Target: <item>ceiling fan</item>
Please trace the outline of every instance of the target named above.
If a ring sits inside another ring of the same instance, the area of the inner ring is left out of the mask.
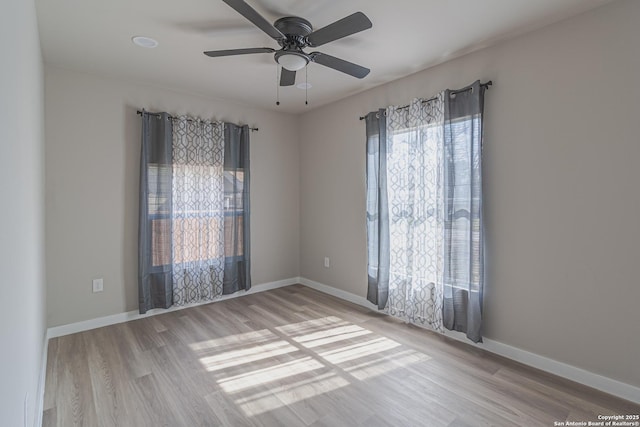
[[[298,17],[283,17],[271,24],[243,0],[222,0],[227,4],[271,37],[276,40],[282,49],[277,50],[269,47],[220,50],[203,52],[210,57],[216,57],[262,53],[275,53],[274,58],[276,62],[282,66],[280,81],[280,86],[290,86],[295,84],[296,71],[300,70],[307,66],[311,61],[361,79],[370,73],[369,69],[353,63],[319,52],[306,53],[302,50],[307,47],[317,47],[370,28],[372,23],[363,12],[357,12],[315,31],[308,20]]]

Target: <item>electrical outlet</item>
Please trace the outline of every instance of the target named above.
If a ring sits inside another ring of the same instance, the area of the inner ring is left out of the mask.
[[[330,259],[329,257],[325,257],[324,260],[324,266],[325,268],[329,268],[330,266]]]
[[[104,291],[103,290],[103,279],[101,278],[97,279],[94,279],[92,283],[92,287],[93,293],[100,292]]]

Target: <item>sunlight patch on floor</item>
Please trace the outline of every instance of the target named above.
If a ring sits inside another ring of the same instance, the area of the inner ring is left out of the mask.
[[[421,353],[411,350],[405,350],[401,352],[389,354],[388,355],[375,358],[375,359],[342,368],[352,376],[361,381],[381,375],[385,374],[394,370],[407,367],[412,364],[425,361],[431,359],[430,357]]]
[[[219,338],[194,343],[189,345],[190,349],[194,351],[206,351],[211,350],[218,351],[226,346],[249,345],[258,342],[264,342],[273,339],[279,339],[279,337],[272,332],[264,328],[263,330],[241,333]]]
[[[322,368],[326,366],[308,356],[298,359],[287,362],[279,363],[275,366],[259,369],[217,381],[218,383],[227,393],[232,393],[253,387],[274,382],[288,377]]]
[[[324,345],[354,338],[360,336],[371,334],[372,332],[360,327],[356,325],[350,325],[346,326],[342,326],[293,338],[296,342],[300,343],[307,348],[313,348]]]
[[[350,385],[349,381],[331,372],[323,374],[315,375],[309,379],[281,385],[273,389],[268,390],[243,398],[236,400],[235,402],[247,416],[255,416],[285,406],[294,404],[338,389]]]
[[[295,336],[337,327],[352,325],[351,323],[343,320],[335,316],[328,316],[325,317],[294,323],[276,327],[277,330],[289,336]]]
[[[200,360],[209,372],[217,372],[218,376],[225,375],[224,369],[246,364],[247,372],[231,374],[217,381],[223,391],[230,395],[241,410],[248,416],[255,416],[306,400],[351,384],[350,380],[364,381],[431,358],[427,355],[406,347],[391,339],[378,335],[367,329],[334,316],[328,316],[275,327],[273,331],[263,330],[200,342],[192,345],[192,350],[207,353]]]
[[[339,364],[348,361],[365,357],[371,355],[375,355],[381,352],[396,348],[400,346],[400,344],[394,341],[384,337],[369,339],[368,341],[341,347],[323,352],[318,353],[320,357],[321,357],[333,364]]]
[[[430,357],[412,349],[403,350],[400,344],[385,337],[376,336],[369,330],[333,316],[282,326],[278,328],[279,331],[290,335],[293,340],[308,349],[312,349],[319,358],[337,366],[358,380],[363,380],[384,374],[399,368],[403,368],[413,363],[430,359]],[[351,341],[350,345],[341,345],[341,341]],[[365,336],[365,341],[353,339]],[[319,350],[320,346],[328,346],[326,350]]]
[[[285,354],[292,353],[300,350],[286,341],[280,340],[277,341],[229,351],[220,354],[203,357],[199,360],[204,366],[207,371],[211,372],[220,370],[231,367],[254,362]]]

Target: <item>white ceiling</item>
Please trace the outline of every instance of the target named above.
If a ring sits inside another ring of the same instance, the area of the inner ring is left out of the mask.
[[[291,113],[301,112],[399,78],[497,42],[583,12],[613,0],[396,0],[392,1],[350,0],[244,0],[271,22],[282,16],[300,16],[308,19],[316,30],[356,11],[363,11],[373,23],[373,28],[314,49],[364,66],[373,70],[362,81],[315,63],[308,66],[309,96],[309,108],[304,105],[305,91],[294,87],[280,88],[280,107],[275,106],[277,70],[272,53],[218,58],[207,58],[202,51],[251,47],[279,47],[276,42],[220,0],[36,0],[39,26],[44,59],[48,64],[122,78]],[[151,36],[160,43],[156,49],[144,49],[131,44],[131,38],[137,35]],[[296,83],[304,82],[304,72],[298,72]]]

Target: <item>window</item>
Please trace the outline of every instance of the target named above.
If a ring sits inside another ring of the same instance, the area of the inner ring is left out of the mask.
[[[243,233],[244,227],[244,171],[239,168],[234,170],[224,170],[224,226],[225,240],[224,251],[226,257],[234,257],[243,255],[243,245],[244,237]]]
[[[251,287],[248,231],[249,151],[249,127],[225,123],[215,123],[187,117],[171,118],[165,113],[155,114],[143,113],[141,172],[139,271],[140,309],[142,314],[148,309],[208,300]]]
[[[169,219],[171,196],[158,193],[158,187],[167,188],[166,186],[157,186],[159,173],[161,179],[170,179],[171,175],[165,168],[164,175],[162,169],[155,165],[150,165],[149,172],[150,176],[149,201],[149,214],[152,225],[153,266],[165,265],[171,262],[171,253],[162,249],[169,246],[166,240],[171,238],[171,226],[175,235],[186,235],[195,236],[196,240],[194,245],[178,245],[173,248],[173,257],[175,263],[191,262],[203,259],[212,259],[220,257],[215,245],[209,244],[213,239],[224,239],[224,257],[243,256],[243,218],[244,214],[243,197],[244,170],[224,170],[224,224],[220,224],[221,211],[214,211],[181,209],[174,211],[174,220]],[[174,165],[172,170],[180,169],[183,176],[188,174],[189,167],[184,165]],[[222,226],[224,230],[224,238],[218,233]],[[188,248],[207,248],[205,252]],[[195,179],[190,179],[187,185],[193,186]],[[193,197],[198,197],[194,192]]]

